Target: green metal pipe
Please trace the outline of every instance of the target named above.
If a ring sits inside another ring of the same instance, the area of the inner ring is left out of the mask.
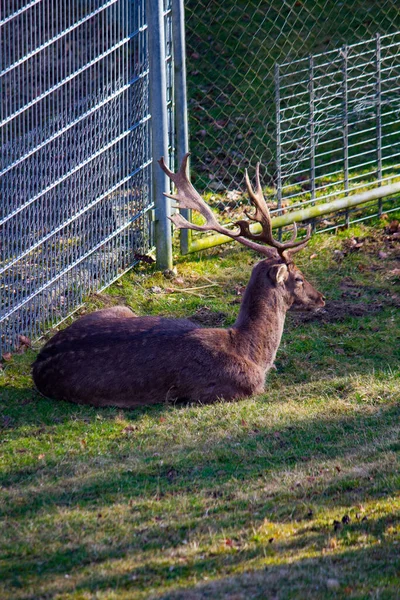
[[[378,188],[326,203],[291,212],[284,215],[272,218],[272,228],[276,229],[282,227],[292,224],[294,222],[301,222],[334,212],[346,209],[388,196],[400,193],[400,182]],[[189,252],[194,252],[210,248],[225,243],[234,241],[230,237],[220,234],[215,234],[204,238],[192,239]],[[257,233],[261,231],[261,227],[258,223],[250,226],[252,233]]]

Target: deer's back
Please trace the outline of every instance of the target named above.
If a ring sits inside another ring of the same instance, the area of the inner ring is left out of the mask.
[[[56,334],[43,348],[33,366],[33,378],[40,392],[49,397],[100,406],[111,405],[128,407],[165,401],[176,398],[208,402],[221,397],[229,398],[255,392],[252,386],[259,370],[235,353],[231,330],[200,328],[190,321],[153,317],[96,319],[83,317],[68,328]]]

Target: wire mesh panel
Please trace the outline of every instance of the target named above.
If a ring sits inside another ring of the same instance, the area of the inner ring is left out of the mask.
[[[149,234],[149,210],[151,203],[149,168],[150,164],[147,35],[143,0],[70,0],[66,2],[15,0],[1,0],[0,35],[0,120],[1,142],[0,183],[0,295],[1,353],[16,346],[20,334],[36,337],[52,324],[60,321],[73,311],[90,291],[103,288],[133,264],[151,245]]]
[[[376,185],[378,166],[378,152],[377,143],[381,143],[383,178],[391,173],[387,158],[392,151],[384,147],[395,139],[394,129],[386,119],[391,109],[393,122],[397,119],[396,106],[398,95],[398,66],[400,61],[395,33],[400,30],[400,14],[396,0],[368,1],[305,0],[289,2],[278,0],[248,0],[244,2],[227,1],[222,4],[211,0],[189,1],[186,5],[189,114],[192,158],[192,176],[198,188],[205,191],[209,202],[230,220],[247,200],[243,184],[245,167],[252,173],[256,162],[261,161],[265,193],[276,203],[280,176],[282,185],[293,185],[286,175],[302,168],[301,160],[308,156],[307,172],[297,176],[312,179],[310,145],[315,146],[315,179],[322,159],[316,155],[329,150],[321,145],[329,138],[320,134],[330,126],[337,142],[332,141],[331,152],[332,171],[342,170],[341,179],[347,161],[349,185],[362,184],[367,161]],[[288,122],[279,134],[278,119],[292,119],[292,126],[308,130],[306,149],[287,135]],[[282,78],[288,71],[299,71],[304,69],[295,87],[290,79],[285,83]],[[306,102],[290,113],[291,100],[279,98],[279,93],[284,97],[295,95],[297,103]],[[313,192],[311,182],[298,181],[307,191],[309,200]],[[349,155],[344,161],[343,148],[346,135]],[[310,79],[314,86],[314,109],[310,93]],[[288,196],[297,191],[288,187],[282,194]],[[319,115],[313,126],[310,110]],[[381,109],[381,133],[376,133]],[[382,46],[380,56],[376,46],[380,38]],[[281,170],[279,166],[280,152],[284,153]],[[322,87],[326,87],[323,100],[319,95]],[[282,135],[282,149],[276,149]],[[317,54],[314,65],[309,57]],[[382,90],[378,86],[379,76],[382,80]],[[325,58],[330,66],[321,66]],[[349,120],[347,124],[343,119],[344,112]],[[328,99],[329,88],[333,97]],[[304,98],[296,96],[302,91]],[[281,70],[276,73],[277,63]]]
[[[400,33],[381,36],[377,34],[373,39],[327,52],[313,55],[308,58],[276,65],[275,78],[277,101],[277,191],[279,204],[288,205],[293,209],[347,195],[351,192],[367,189],[396,181],[400,174]]]

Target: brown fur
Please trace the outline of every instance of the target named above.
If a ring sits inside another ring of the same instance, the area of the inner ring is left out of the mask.
[[[286,312],[289,308],[311,310],[324,305],[323,297],[304,278],[295,266],[277,258],[264,260],[254,267],[236,323],[229,329],[201,328],[188,320],[153,317],[135,317],[127,307],[116,307],[98,311],[82,317],[66,329],[59,332],[44,346],[33,366],[34,382],[41,393],[48,397],[98,406],[112,405],[127,408],[179,399],[207,403],[220,399],[231,400],[262,392],[266,374],[273,364],[281,339]],[[277,282],[278,273],[285,276],[285,281]]]

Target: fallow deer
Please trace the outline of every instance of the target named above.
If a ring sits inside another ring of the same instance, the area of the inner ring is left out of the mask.
[[[186,155],[177,174],[166,167],[163,157],[159,162],[161,167],[175,185],[176,195],[167,194],[181,207],[196,210],[205,218],[205,225],[194,225],[177,213],[171,219],[177,228],[214,231],[224,234],[266,257],[253,268],[236,322],[229,328],[203,328],[188,320],[157,317],[136,317],[125,306],[96,312],[82,317],[48,341],[39,354],[33,366],[33,377],[38,390],[47,397],[98,406],[117,406],[127,408],[179,399],[200,403],[243,398],[263,391],[266,374],[273,364],[280,343],[287,309],[312,310],[324,306],[324,298],[304,277],[292,260],[293,254],[305,246],[310,236],[310,229],[304,240],[296,240],[297,230],[295,224],[292,239],[286,242],[276,241],[272,235],[271,218],[260,184],[259,163],[256,169],[256,190],[252,187],[246,171],[246,184],[250,199],[255,208],[254,215],[236,223],[238,230],[234,231],[219,224],[212,211],[188,180]],[[261,233],[253,233],[250,228],[250,220],[261,224]]]

